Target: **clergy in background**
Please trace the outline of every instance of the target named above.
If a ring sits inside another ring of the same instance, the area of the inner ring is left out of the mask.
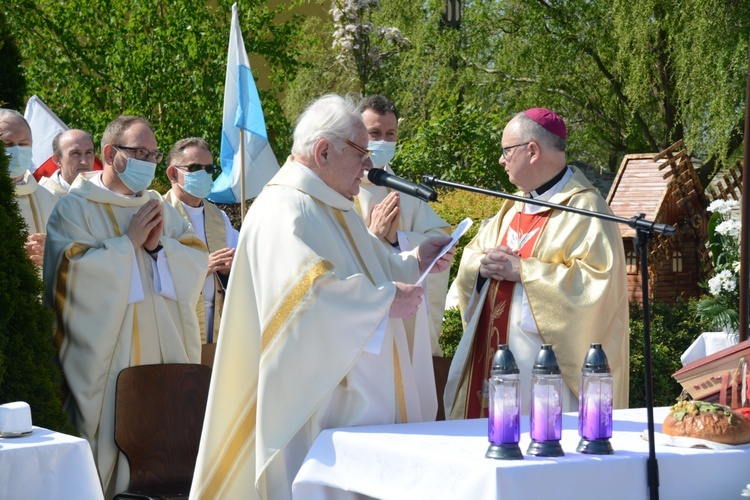
[[[542,344],[552,344],[565,382],[561,399],[563,411],[576,411],[581,366],[592,342],[601,343],[608,358],[614,379],[614,408],[626,408],[628,404],[629,354],[629,326],[626,267],[622,240],[617,223],[531,204],[507,200],[496,216],[480,229],[475,238],[465,247],[456,280],[464,328],[464,333],[452,362],[445,394],[446,413],[451,419],[487,417],[486,384],[495,350],[499,344],[508,344],[520,368],[522,413],[529,414],[531,370]],[[579,169],[566,164],[565,152],[567,132],[563,119],[549,109],[533,108],[518,114],[506,125],[502,137],[500,164],[504,166],[511,182],[527,197],[597,212],[612,214],[607,203]]]
[[[369,230],[376,236],[387,249],[394,252],[409,251],[431,236],[443,236],[449,233],[451,226],[438,216],[429,204],[415,197],[394,191],[387,187],[373,185],[365,175],[355,202],[356,209],[362,216]],[[371,160],[374,168],[381,168],[393,175],[389,162],[394,158],[398,133],[398,112],[392,100],[380,95],[371,95],[361,101],[358,106],[368,132],[368,147],[372,152]],[[425,310],[428,314],[427,320],[430,330],[431,347],[433,356],[442,357],[442,351],[438,342],[441,333],[449,275],[449,269],[444,272],[432,274],[426,279],[426,299],[429,305]],[[414,321],[408,321],[407,326],[407,335],[415,328]]]
[[[209,255],[207,275],[198,305],[198,314],[201,330],[202,344],[212,344],[216,342],[227,283],[238,238],[238,231],[232,227],[230,220],[223,211],[205,199],[211,191],[213,184],[212,176],[217,170],[208,144],[203,138],[194,137],[178,140],[167,155],[167,176],[173,186],[164,196],[185,219],[192,223],[197,235],[208,247]]]
[[[47,221],[57,201],[57,197],[39,186],[30,171],[32,155],[32,133],[30,127],[22,115],[15,110],[0,108],[0,139],[4,143],[6,153],[9,157],[9,174],[14,183],[15,191],[15,197],[28,229],[28,233],[25,246],[27,254],[35,266],[41,267],[43,263]]]
[[[336,427],[434,420],[437,406],[427,328],[414,339],[422,346],[410,356],[402,318],[413,317],[422,301],[423,287],[413,284],[451,238],[439,237],[428,239],[410,253],[392,254],[369,232],[353,206],[364,172],[371,167],[367,130],[353,103],[331,94],[308,106],[295,128],[292,155],[252,204],[244,221],[229,283],[191,498],[258,498],[278,500],[291,499],[292,482],[315,438],[322,430]],[[452,258],[454,247],[433,266],[436,273],[446,270]]]
[[[79,174],[68,193],[59,200],[49,219],[45,256],[46,303],[55,310],[57,321],[55,341],[66,384],[70,391],[66,406],[72,422],[90,443],[106,499],[126,489],[129,482],[128,461],[118,450],[114,441],[115,380],[123,368],[147,364],[200,362],[201,345],[196,306],[206,275],[208,254],[205,247],[186,220],[156,192],[147,190],[154,177],[156,165],[162,157],[149,121],[135,116],[120,116],[107,126],[102,137],[103,170]]]
[[[93,171],[95,162],[95,151],[93,139],[88,132],[77,129],[71,129],[57,134],[52,142],[52,160],[59,168],[48,177],[43,177],[39,180],[39,184],[44,187],[59,198],[67,194],[76,177],[81,173]]]

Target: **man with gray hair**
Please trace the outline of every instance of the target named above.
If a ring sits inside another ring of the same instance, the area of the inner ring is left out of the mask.
[[[52,142],[53,156],[53,162],[60,168],[48,177],[42,177],[38,183],[44,187],[59,198],[68,193],[73,182],[80,173],[92,171],[94,167],[95,155],[94,143],[90,134],[86,131],[75,129],[70,129],[55,136]]]
[[[27,254],[35,266],[41,267],[43,263],[46,228],[49,216],[57,201],[56,197],[44,189],[40,189],[30,170],[32,154],[32,132],[27,122],[19,112],[10,109],[0,108],[0,139],[4,143],[6,153],[9,157],[9,174],[15,186],[15,197],[28,228],[28,232],[25,248]]]
[[[528,415],[532,365],[542,344],[552,344],[566,384],[560,397],[564,412],[577,410],[578,380],[582,362],[592,342],[601,343],[608,357],[614,380],[614,407],[624,409],[628,406],[629,327],[626,271],[622,239],[616,223],[569,212],[508,200],[465,248],[456,281],[465,331],[453,360],[445,393],[446,414],[453,418],[478,418],[487,416],[486,380],[495,350],[499,344],[508,344],[519,364],[523,412]],[[611,213],[607,203],[579,170],[566,164],[565,150],[567,133],[563,120],[549,109],[533,108],[518,114],[510,120],[503,132],[500,161],[512,182],[528,197],[601,213]]]
[[[448,236],[428,239],[410,253],[392,254],[369,232],[353,206],[364,172],[372,166],[367,145],[367,131],[353,103],[331,94],[309,105],[297,123],[291,157],[252,204],[243,225],[227,293],[205,422],[190,498],[238,498],[291,499],[292,482],[316,436],[326,428],[434,420],[437,407],[430,352],[411,357],[402,319],[414,316],[422,300],[422,287],[411,285],[451,240]],[[437,273],[449,267],[454,247],[431,268]],[[430,342],[426,327],[417,341]]]
[[[196,306],[207,268],[207,250],[187,221],[156,192],[148,190],[161,156],[151,124],[145,118],[124,115],[115,119],[106,127],[102,139],[103,170],[82,173],[75,179],[68,194],[60,198],[49,219],[45,255],[46,302],[56,313],[57,327],[54,338],[69,395],[65,405],[72,422],[91,445],[106,499],[126,489],[129,481],[128,461],[119,451],[114,440],[114,413],[117,375],[126,367],[149,364],[201,362],[201,346]]]
[[[167,156],[167,166],[166,173],[172,187],[165,195],[166,200],[187,220],[191,222],[198,236],[208,246],[209,254],[207,275],[198,304],[198,314],[201,330],[201,339],[203,344],[214,344],[218,338],[218,331],[224,299],[225,289],[233,260],[239,232],[233,228],[227,215],[220,209],[205,199],[210,193],[213,186],[213,175],[218,169],[214,164],[209,145],[203,138],[193,137],[179,140],[174,145]]]

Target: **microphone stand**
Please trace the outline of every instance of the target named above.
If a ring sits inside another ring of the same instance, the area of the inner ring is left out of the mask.
[[[648,257],[647,246],[654,233],[669,235],[676,233],[676,229],[669,224],[657,223],[645,219],[645,214],[641,213],[630,218],[624,218],[610,214],[597,212],[526,197],[445,181],[434,176],[426,175],[421,178],[423,183],[430,187],[437,186],[450,187],[515,201],[551,208],[620,223],[626,224],[636,231],[634,243],[640,257],[642,289],[643,313],[645,391],[648,428],[649,455],[647,461],[647,482],[651,500],[658,500],[659,496],[658,490],[659,486],[658,464],[655,453],[654,430],[652,376],[652,364],[650,330],[650,318],[648,294]]]

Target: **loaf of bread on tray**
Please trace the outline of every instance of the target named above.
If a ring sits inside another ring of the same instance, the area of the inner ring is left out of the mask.
[[[699,401],[681,401],[672,407],[662,426],[662,433],[674,436],[682,436],[703,439],[725,444],[736,445],[750,443],[750,418],[741,412],[719,404]]]

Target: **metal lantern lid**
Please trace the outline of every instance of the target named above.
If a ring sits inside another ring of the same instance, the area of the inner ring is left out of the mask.
[[[551,344],[543,344],[539,352],[536,357],[533,368],[532,374],[539,375],[552,375],[561,373],[557,359]]]
[[[500,344],[497,349],[493,357],[492,368],[492,375],[500,375],[519,374],[520,372],[514,357],[507,344]]]
[[[582,368],[582,373],[587,374],[593,374],[610,373],[610,369],[606,355],[600,343],[591,343],[590,348],[585,358]]]

